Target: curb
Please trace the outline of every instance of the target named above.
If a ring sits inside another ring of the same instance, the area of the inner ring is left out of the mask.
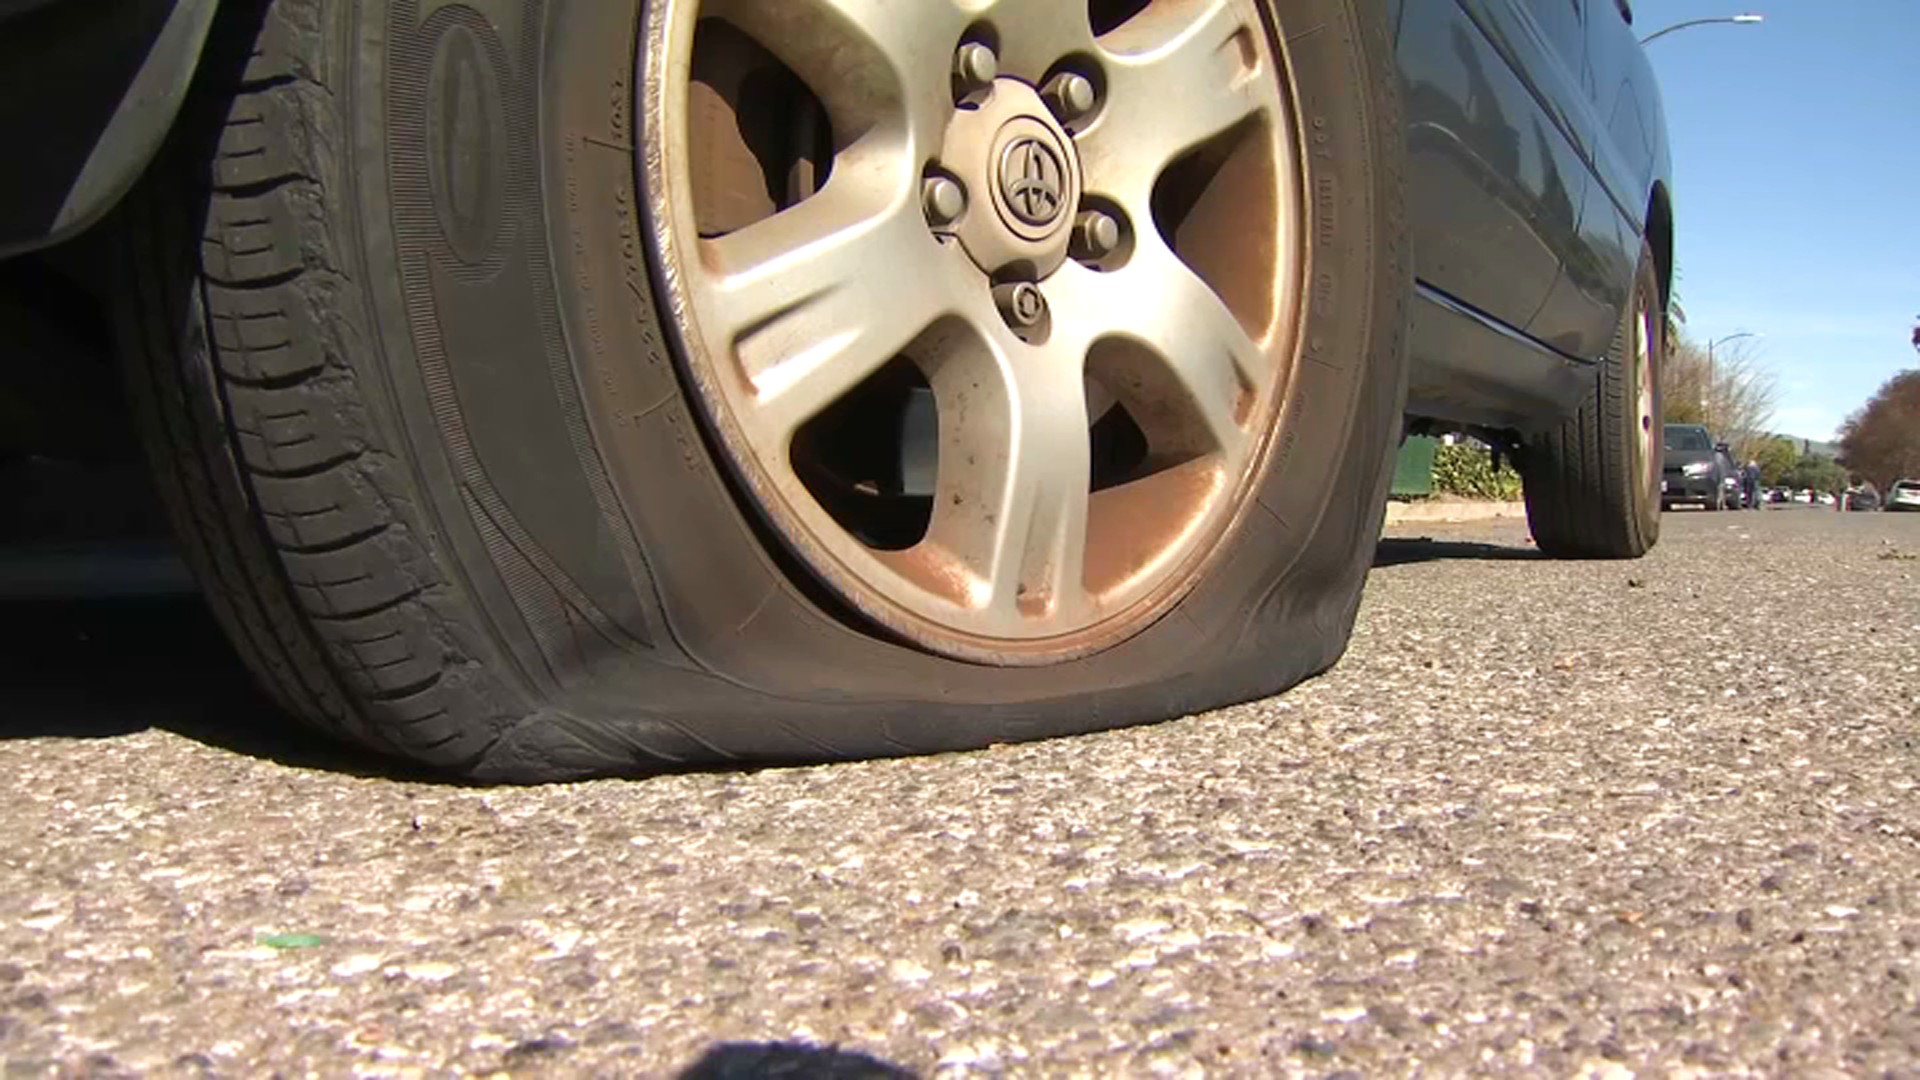
[[[1385,525],[1416,523],[1461,523],[1508,518],[1525,518],[1525,502],[1463,501],[1388,502]]]

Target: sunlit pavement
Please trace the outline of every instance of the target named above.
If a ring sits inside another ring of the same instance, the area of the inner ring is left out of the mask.
[[[1226,1074],[1645,1070],[1885,1071],[1920,1060],[1915,950],[1920,938],[1920,514],[1670,513],[1656,555],[1637,563],[1551,563],[1535,557],[1520,524],[1406,527],[1383,547],[1349,658],[1332,673],[1279,698],[1134,731],[939,758],[528,789],[446,787],[294,734],[253,693],[196,605],[178,596],[6,605],[0,762],[9,795],[0,838],[0,1061],[33,1072],[674,1072],[725,1043],[788,1040],[862,1053],[909,1070],[1130,1073],[1166,1066]]]

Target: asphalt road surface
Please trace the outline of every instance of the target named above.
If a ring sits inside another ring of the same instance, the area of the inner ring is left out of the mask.
[[[742,1075],[777,1063],[806,1074],[839,1046],[846,1076],[941,1072],[1315,1074],[1911,1071],[1920,1049],[1920,516],[1783,511],[1669,515],[1657,554],[1635,564],[1554,564],[1535,558],[1519,525],[1421,528],[1384,544],[1351,653],[1334,672],[1279,698],[1138,730],[940,758],[528,789],[465,789],[404,775],[281,730],[190,603],[164,600],[7,608],[0,755],[0,1059],[17,1073],[288,1074],[467,1072]]]

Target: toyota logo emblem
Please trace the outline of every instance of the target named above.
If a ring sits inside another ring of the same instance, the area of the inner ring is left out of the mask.
[[[1014,139],[1003,149],[999,180],[1002,199],[1014,216],[1029,226],[1046,227],[1057,221],[1062,214],[1065,191],[1065,167],[1058,151],[1041,139],[1028,136]]]

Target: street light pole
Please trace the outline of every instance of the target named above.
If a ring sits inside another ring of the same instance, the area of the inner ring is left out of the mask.
[[[1680,30],[1704,25],[1721,24],[1750,25],[1764,22],[1764,15],[1748,13],[1735,16],[1730,16],[1703,18],[1684,21],[1664,28],[1641,39],[1640,43],[1644,46],[1662,37]]]
[[[1760,333],[1743,331],[1716,339],[1710,339],[1708,343],[1708,362],[1706,383],[1703,389],[1702,411],[1711,426],[1711,419],[1709,398],[1714,394],[1716,387],[1716,371],[1715,352],[1718,345],[1741,339],[1760,337]]]

